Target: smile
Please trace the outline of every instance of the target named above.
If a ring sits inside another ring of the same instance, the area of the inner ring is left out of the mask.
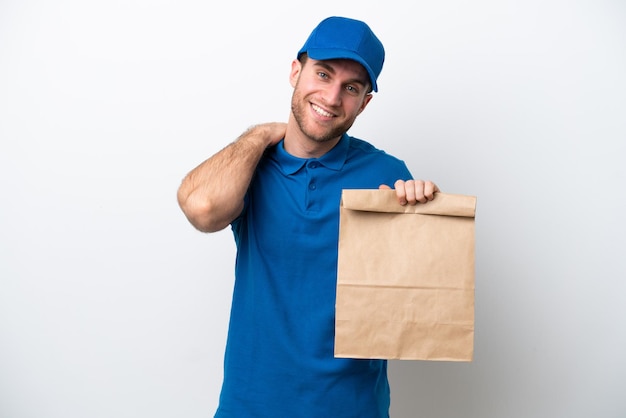
[[[335,116],[333,114],[326,111],[318,106],[314,104],[312,104],[312,107],[315,112],[321,116],[326,117],[331,117]]]

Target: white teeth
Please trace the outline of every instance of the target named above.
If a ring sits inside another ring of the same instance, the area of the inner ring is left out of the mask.
[[[327,112],[316,105],[313,104],[312,106],[315,112],[322,116],[327,117],[331,117],[334,115],[328,112]]]

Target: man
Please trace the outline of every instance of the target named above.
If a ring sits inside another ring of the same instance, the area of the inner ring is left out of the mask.
[[[292,63],[289,81],[294,89],[288,122],[258,125],[243,133],[238,139],[198,166],[185,177],[178,191],[179,204],[190,222],[200,231],[213,232],[231,226],[237,246],[234,289],[224,367],[224,379],[216,418],[388,418],[390,401],[386,360],[335,359],[333,355],[339,207],[342,188],[395,188],[399,204],[412,205],[430,201],[439,190],[431,181],[414,181],[404,162],[346,133],[372,98],[384,60],[384,47],[365,22],[341,17],[331,17],[322,21],[313,31]]]

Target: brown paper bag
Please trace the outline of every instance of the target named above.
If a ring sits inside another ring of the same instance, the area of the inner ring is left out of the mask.
[[[344,190],[341,199],[335,333],[335,357],[352,358],[471,361],[473,357],[474,331],[474,222],[476,197],[470,196],[437,193],[433,201],[423,204],[400,206],[394,190]]]

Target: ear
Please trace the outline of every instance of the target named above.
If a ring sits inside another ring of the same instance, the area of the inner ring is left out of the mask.
[[[299,60],[295,59],[292,62],[290,76],[290,84],[294,89],[296,85],[300,74],[302,69],[302,65]]]
[[[364,98],[363,101],[363,102],[359,110],[357,115],[359,115],[366,107],[372,98],[373,98],[373,94],[371,93],[367,93]]]

